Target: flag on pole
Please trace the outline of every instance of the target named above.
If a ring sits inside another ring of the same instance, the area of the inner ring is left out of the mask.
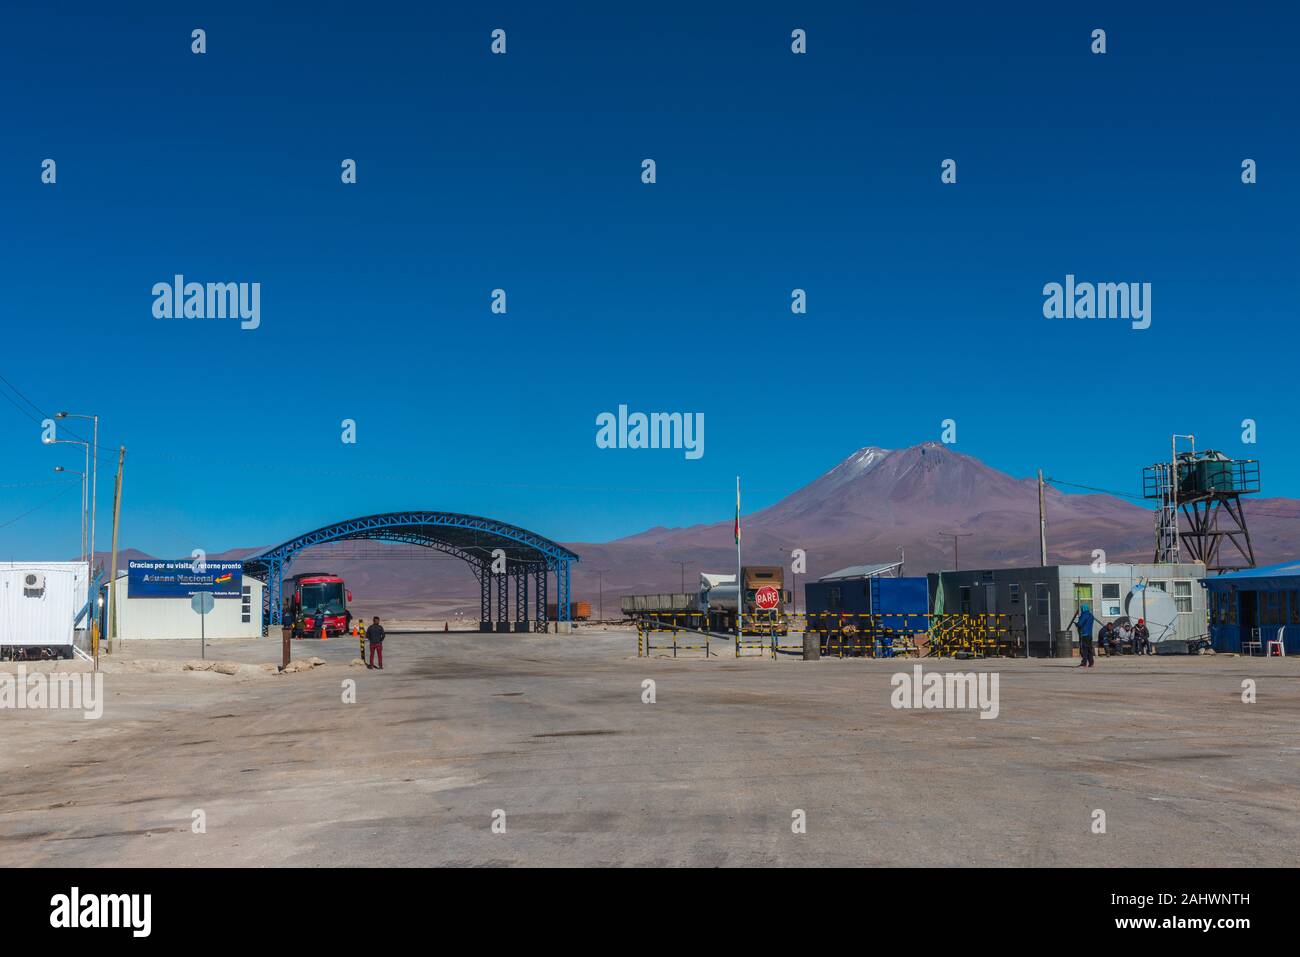
[[[734,534],[735,542],[738,546],[741,541],[741,524],[740,501],[740,487],[739,478],[737,478],[736,493],[736,504],[734,528]]]

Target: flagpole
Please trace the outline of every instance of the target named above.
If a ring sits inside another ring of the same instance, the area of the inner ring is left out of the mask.
[[[737,642],[743,634],[743,601],[744,597],[743,584],[741,573],[741,542],[740,479],[737,475],[736,482],[736,507],[735,532],[737,571],[736,581],[737,593]]]

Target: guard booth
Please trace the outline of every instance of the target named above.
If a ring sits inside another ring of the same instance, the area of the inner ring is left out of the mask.
[[[1300,654],[1300,560],[1276,565],[1233,572],[1205,578],[1204,582],[1209,598],[1209,608],[1211,645],[1216,652],[1248,654],[1267,654],[1270,642],[1278,641],[1287,655]]]

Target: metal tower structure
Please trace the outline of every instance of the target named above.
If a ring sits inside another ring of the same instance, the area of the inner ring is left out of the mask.
[[[1233,459],[1215,450],[1196,451],[1194,435],[1175,435],[1171,440],[1171,459],[1145,467],[1143,474],[1144,497],[1158,502],[1155,518],[1156,530],[1155,562],[1160,563],[1178,563],[1185,550],[1188,560],[1204,563],[1208,573],[1220,573],[1255,566],[1253,548],[1241,500],[1242,495],[1260,492],[1259,464],[1257,460]],[[1191,448],[1180,452],[1177,448],[1179,438],[1188,440]],[[1231,547],[1223,549],[1225,539]]]

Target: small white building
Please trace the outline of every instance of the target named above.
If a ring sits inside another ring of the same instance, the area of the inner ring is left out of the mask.
[[[67,658],[72,657],[75,619],[87,602],[88,563],[82,562],[0,562],[0,657],[10,658],[19,649],[49,648],[54,654]]]
[[[253,638],[262,636],[263,582],[243,575],[238,595],[214,597],[213,607],[202,622],[192,606],[190,597],[134,597],[129,594],[128,575],[124,570],[116,580],[114,597],[117,638],[127,641],[149,639],[199,639],[201,631],[208,639],[227,638]]]

